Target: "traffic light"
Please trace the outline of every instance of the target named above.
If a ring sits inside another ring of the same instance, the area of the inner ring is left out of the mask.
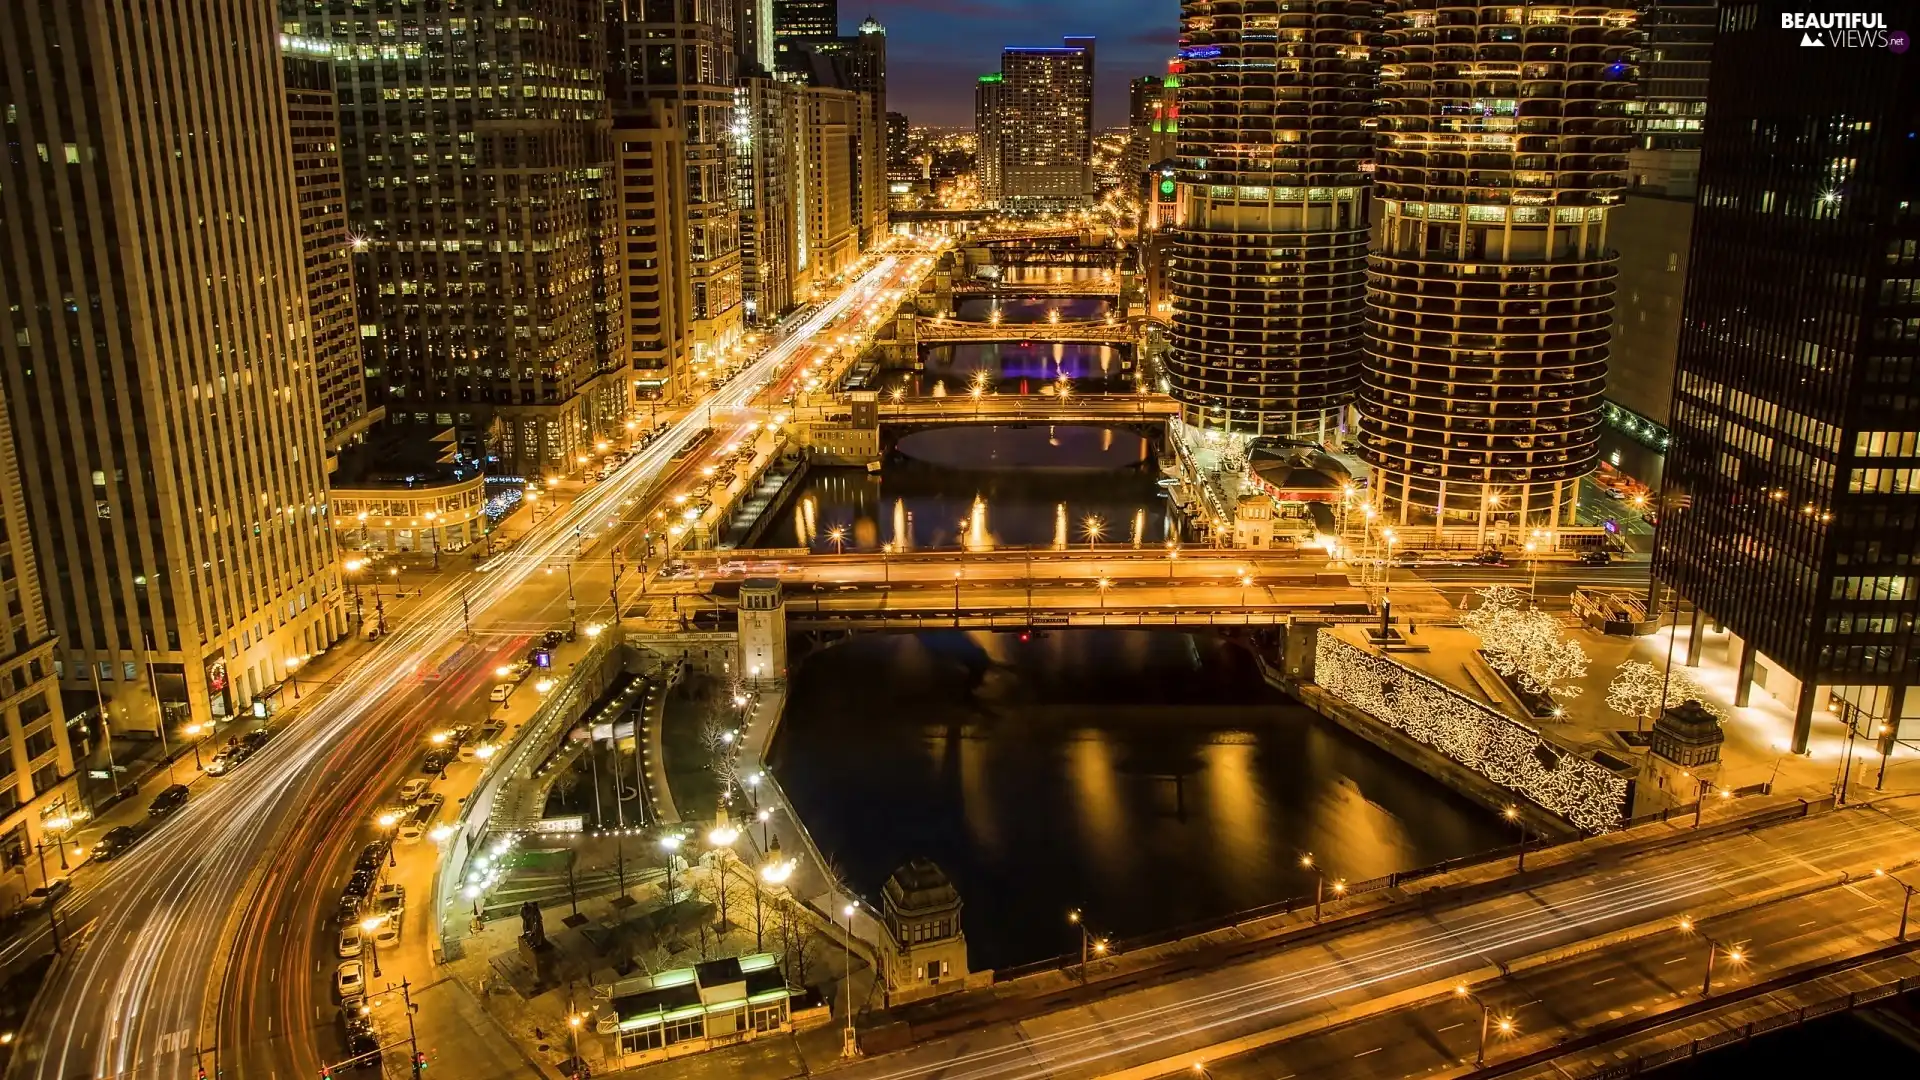
[[[427,1055],[423,1052],[416,1051],[413,1056],[413,1067],[416,1074],[424,1072],[427,1066]]]

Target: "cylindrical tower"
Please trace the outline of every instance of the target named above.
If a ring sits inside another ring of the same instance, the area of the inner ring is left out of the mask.
[[[1337,431],[1339,412],[1357,385],[1362,361],[1367,223],[1364,163],[1368,158],[1370,100],[1379,27],[1375,4],[1336,0],[1183,0],[1176,153],[1182,205],[1169,280],[1174,312],[1167,375],[1187,424],[1254,436],[1321,440]]]
[[[1367,365],[1359,400],[1363,454],[1380,470],[1377,491],[1401,521],[1455,518],[1540,527],[1571,511],[1576,479],[1594,466],[1611,320],[1615,254],[1607,245],[1608,217],[1625,187],[1635,26],[1631,0],[1552,5],[1408,0],[1390,24],[1383,63],[1376,191],[1378,228],[1370,269]]]

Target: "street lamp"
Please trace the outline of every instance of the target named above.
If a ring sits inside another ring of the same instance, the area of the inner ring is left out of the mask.
[[[393,844],[394,834],[400,821],[400,816],[391,810],[387,810],[380,813],[376,819],[376,823],[380,829],[388,833],[387,844],[390,867],[397,867],[397,859]]]
[[[681,847],[683,838],[677,833],[667,833],[660,838],[659,844],[665,854],[666,880],[666,906],[670,908],[674,901],[673,866],[677,851]]]
[[[195,757],[196,771],[204,771],[200,753],[200,745],[202,738],[212,730],[212,724],[196,722],[186,725],[182,730],[183,734],[187,736],[192,743]]]
[[[727,907],[727,860],[732,854],[732,846],[739,837],[739,830],[731,825],[724,801],[717,808],[716,825],[709,832],[707,838],[714,851],[719,872],[719,887],[721,910],[720,933],[724,934],[729,926]]]
[[[1874,876],[1884,878],[1899,886],[1904,892],[1899,929],[1896,940],[1906,941],[1910,903],[1916,891],[1920,891],[1920,887],[1908,884],[1882,868],[1875,868]]]
[[[1471,1000],[1480,1007],[1482,1012],[1478,1046],[1475,1063],[1476,1068],[1484,1067],[1489,1028],[1493,1027],[1503,1036],[1511,1037],[1517,1028],[1511,1014],[1501,1014],[1495,1018],[1491,1005],[1470,990],[1466,985],[1462,984],[1455,987],[1455,993],[1457,997]]]
[[[1094,549],[1095,544],[1102,536],[1104,529],[1104,523],[1098,516],[1090,515],[1083,521],[1083,532],[1087,537],[1090,551]]]
[[[835,544],[837,555],[842,554],[846,530],[844,526],[834,526],[828,530],[827,538]]]
[[[363,920],[358,924],[365,937],[365,944],[369,951],[372,964],[372,974],[375,978],[382,976],[379,962],[377,941],[373,934],[386,922],[386,916],[373,916]]]
[[[1110,947],[1107,938],[1093,936],[1086,924],[1083,913],[1080,909],[1073,909],[1068,912],[1068,922],[1079,930],[1081,942],[1080,972],[1083,983],[1086,979],[1089,961],[1092,956],[1105,957]]]
[[[432,569],[439,570],[440,546],[437,536],[437,529],[436,522],[439,516],[436,511],[430,510],[425,512],[424,517],[427,524],[427,538],[430,546],[432,558]]]
[[[1715,961],[1720,953],[1724,952],[1730,962],[1737,965],[1745,962],[1747,958],[1743,946],[1737,943],[1730,945],[1724,944],[1702,933],[1701,937],[1709,943],[1709,951],[1703,981],[1701,994],[1703,998],[1710,995]],[[1683,933],[1699,933],[1696,924],[1688,917],[1681,917],[1678,926]]]
[[[297,676],[297,670],[303,661],[301,657],[291,657],[286,660],[285,665],[292,687],[295,701],[299,700],[300,694]]]
[[[1248,620],[1247,595],[1247,590],[1253,583],[1252,577],[1246,574],[1243,569],[1237,579],[1241,589],[1241,604],[1243,611],[1243,621]]]
[[[1104,603],[1107,590],[1112,586],[1113,582],[1108,577],[1102,577],[1096,580],[1096,587],[1098,591],[1100,608],[1104,612]]]
[[[843,914],[846,919],[846,929],[843,941],[843,980],[846,985],[846,1025],[843,1036],[843,1058],[854,1058],[859,1056],[857,1037],[853,1016],[852,977],[850,957],[850,946],[852,935],[853,916],[859,904],[858,899],[851,899],[843,908]]]
[[[1516,872],[1523,872],[1528,836],[1528,832],[1526,823],[1519,813],[1517,806],[1509,804],[1503,811],[1503,817],[1510,823],[1516,824],[1520,831],[1521,837]]]
[[[953,623],[956,629],[959,625],[960,611],[960,588],[962,576],[962,571],[956,569],[953,573],[954,586],[953,615]]]
[[[1324,896],[1328,886],[1324,869],[1318,866],[1312,852],[1302,853],[1299,864],[1304,868],[1314,871],[1317,880],[1314,919],[1316,923],[1320,921]],[[1332,889],[1337,899],[1343,898],[1347,890],[1346,882],[1342,879],[1333,882]]]

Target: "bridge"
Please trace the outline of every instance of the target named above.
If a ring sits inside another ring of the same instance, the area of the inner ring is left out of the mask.
[[[992,992],[958,994],[862,1014],[858,1028],[864,1058],[838,1067],[849,1080],[1093,1076],[1263,1080],[1290,1075],[1359,1079],[1410,1076],[1624,1077],[1651,1063],[1684,1057],[1920,986],[1920,940],[1904,940],[1902,880],[1910,881],[1920,807],[1897,803],[1841,809],[1765,797],[1721,803],[1606,835],[1555,844],[1540,841],[1363,880],[1346,876],[1338,850],[1321,851],[1293,897],[1165,934],[1100,942],[1084,964],[1080,952],[991,974]],[[750,1047],[709,1054],[715,1071],[747,1077]]]
[[[981,423],[1069,423],[1108,424],[1148,422],[1162,424],[1179,416],[1179,403],[1161,394],[1093,394],[1060,396],[984,393],[978,397],[968,394],[885,401],[878,406],[878,419],[882,426]]]
[[[969,341],[1065,342],[1119,345],[1132,345],[1137,339],[1136,331],[1127,323],[1106,320],[1021,323],[979,322],[935,317],[915,320],[915,335],[920,344]]]
[[[955,297],[978,297],[982,296],[1016,298],[1081,297],[1117,297],[1120,293],[1120,284],[1116,278],[1109,276],[1103,279],[1067,282],[1024,281],[1006,282],[976,280],[956,281],[951,289]]]

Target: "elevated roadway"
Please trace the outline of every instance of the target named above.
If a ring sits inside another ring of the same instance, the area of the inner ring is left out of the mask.
[[[966,341],[1068,342],[1098,344],[1125,345],[1134,343],[1138,335],[1129,324],[1117,321],[1093,320],[1023,323],[999,323],[934,318],[916,320],[915,335],[920,344]]]
[[[1179,404],[1172,399],[1160,394],[1080,394],[1064,396],[984,393],[977,397],[969,394],[882,401],[877,408],[881,426],[898,425],[929,426],[940,424],[1025,422],[1030,423],[1076,423],[1165,422],[1179,417]]]

